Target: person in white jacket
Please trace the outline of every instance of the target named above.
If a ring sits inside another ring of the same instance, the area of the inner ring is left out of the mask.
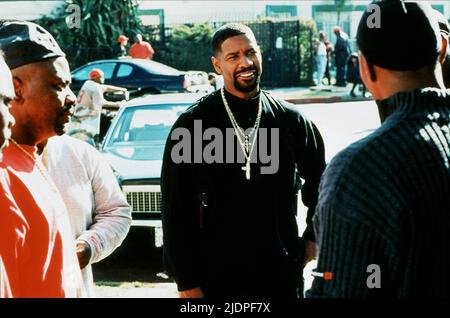
[[[42,160],[62,196],[67,208],[73,233],[77,244],[77,254],[82,272],[84,287],[88,297],[94,297],[94,290],[93,275],[91,265],[107,257],[120,245],[128,233],[131,223],[131,209],[125,198],[109,165],[95,148],[84,142],[65,135],[48,139],[47,144],[41,148]]]

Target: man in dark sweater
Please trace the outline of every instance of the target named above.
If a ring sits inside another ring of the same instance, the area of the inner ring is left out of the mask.
[[[319,199],[314,220],[318,250],[318,262],[312,287],[306,294],[311,297],[450,297],[450,91],[445,92],[439,63],[441,44],[438,25],[427,2],[379,1],[381,28],[370,28],[366,22],[371,12],[364,13],[358,29],[357,39],[360,51],[362,79],[377,101],[382,126],[369,136],[353,144],[336,156],[328,167],[321,180]]]
[[[346,82],[346,71],[347,61],[351,53],[351,49],[348,40],[348,35],[344,32],[342,30],[339,26],[336,26],[333,31],[336,36],[336,41],[334,50],[336,70],[336,86],[341,87],[345,87],[347,83]]]

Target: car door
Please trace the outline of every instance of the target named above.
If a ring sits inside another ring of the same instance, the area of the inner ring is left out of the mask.
[[[159,93],[163,91],[166,91],[169,85],[168,77],[161,75],[152,73],[145,69],[144,69],[137,65],[130,63],[123,62],[125,63],[119,63],[117,70],[114,76],[115,85],[127,88],[130,92],[131,95],[138,95],[144,93]]]
[[[127,88],[132,95],[138,91],[142,88],[142,75],[139,74],[139,71],[135,65],[130,63],[118,63],[117,71],[115,72],[113,80],[115,84],[114,85],[122,87]]]

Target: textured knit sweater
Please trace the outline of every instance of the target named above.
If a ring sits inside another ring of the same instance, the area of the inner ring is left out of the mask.
[[[428,88],[405,93],[399,93],[384,101],[384,105],[394,111],[377,131],[364,139],[353,144],[339,154],[330,164],[321,180],[319,200],[314,221],[319,254],[313,285],[307,296],[318,297],[450,297],[450,90],[446,91]]]

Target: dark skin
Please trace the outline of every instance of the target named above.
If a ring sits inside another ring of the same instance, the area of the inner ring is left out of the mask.
[[[13,137],[18,143],[34,146],[53,136],[64,134],[72,113],[76,98],[68,86],[71,82],[71,76],[69,66],[67,60],[60,56],[59,58],[51,59],[18,67],[12,71],[13,77],[13,82],[16,96],[12,103],[12,107],[11,111],[17,122],[12,131]]]
[[[71,117],[76,98],[69,86],[71,82],[71,74],[67,60],[63,57],[60,57],[18,67],[12,71],[15,94],[15,98],[12,102],[11,112],[16,119],[16,123],[12,130],[12,138],[19,143],[37,147],[42,150],[46,143],[48,138],[55,136],[64,134]],[[89,245],[83,241],[77,241],[76,248],[80,268],[84,268],[88,264],[92,254]]]
[[[108,85],[104,84],[105,80],[103,76],[99,76],[99,77],[94,78],[91,80],[102,85],[104,89],[104,92],[127,92],[127,88],[117,87],[119,86]],[[114,110],[118,110],[120,107],[122,103],[120,102],[113,102],[107,101],[105,100],[102,106],[105,109]]]
[[[399,92],[411,91],[415,89],[426,87],[433,87],[441,89],[444,89],[444,82],[442,76],[442,71],[438,60],[433,64],[414,71],[394,71],[385,69],[369,63],[366,59],[362,52],[359,52],[360,58],[360,70],[361,78],[367,88],[371,93],[375,100],[383,100]]]
[[[76,244],[76,251],[79,263],[81,269],[85,268],[88,265],[91,258],[92,252],[89,245],[84,241],[77,241]]]

